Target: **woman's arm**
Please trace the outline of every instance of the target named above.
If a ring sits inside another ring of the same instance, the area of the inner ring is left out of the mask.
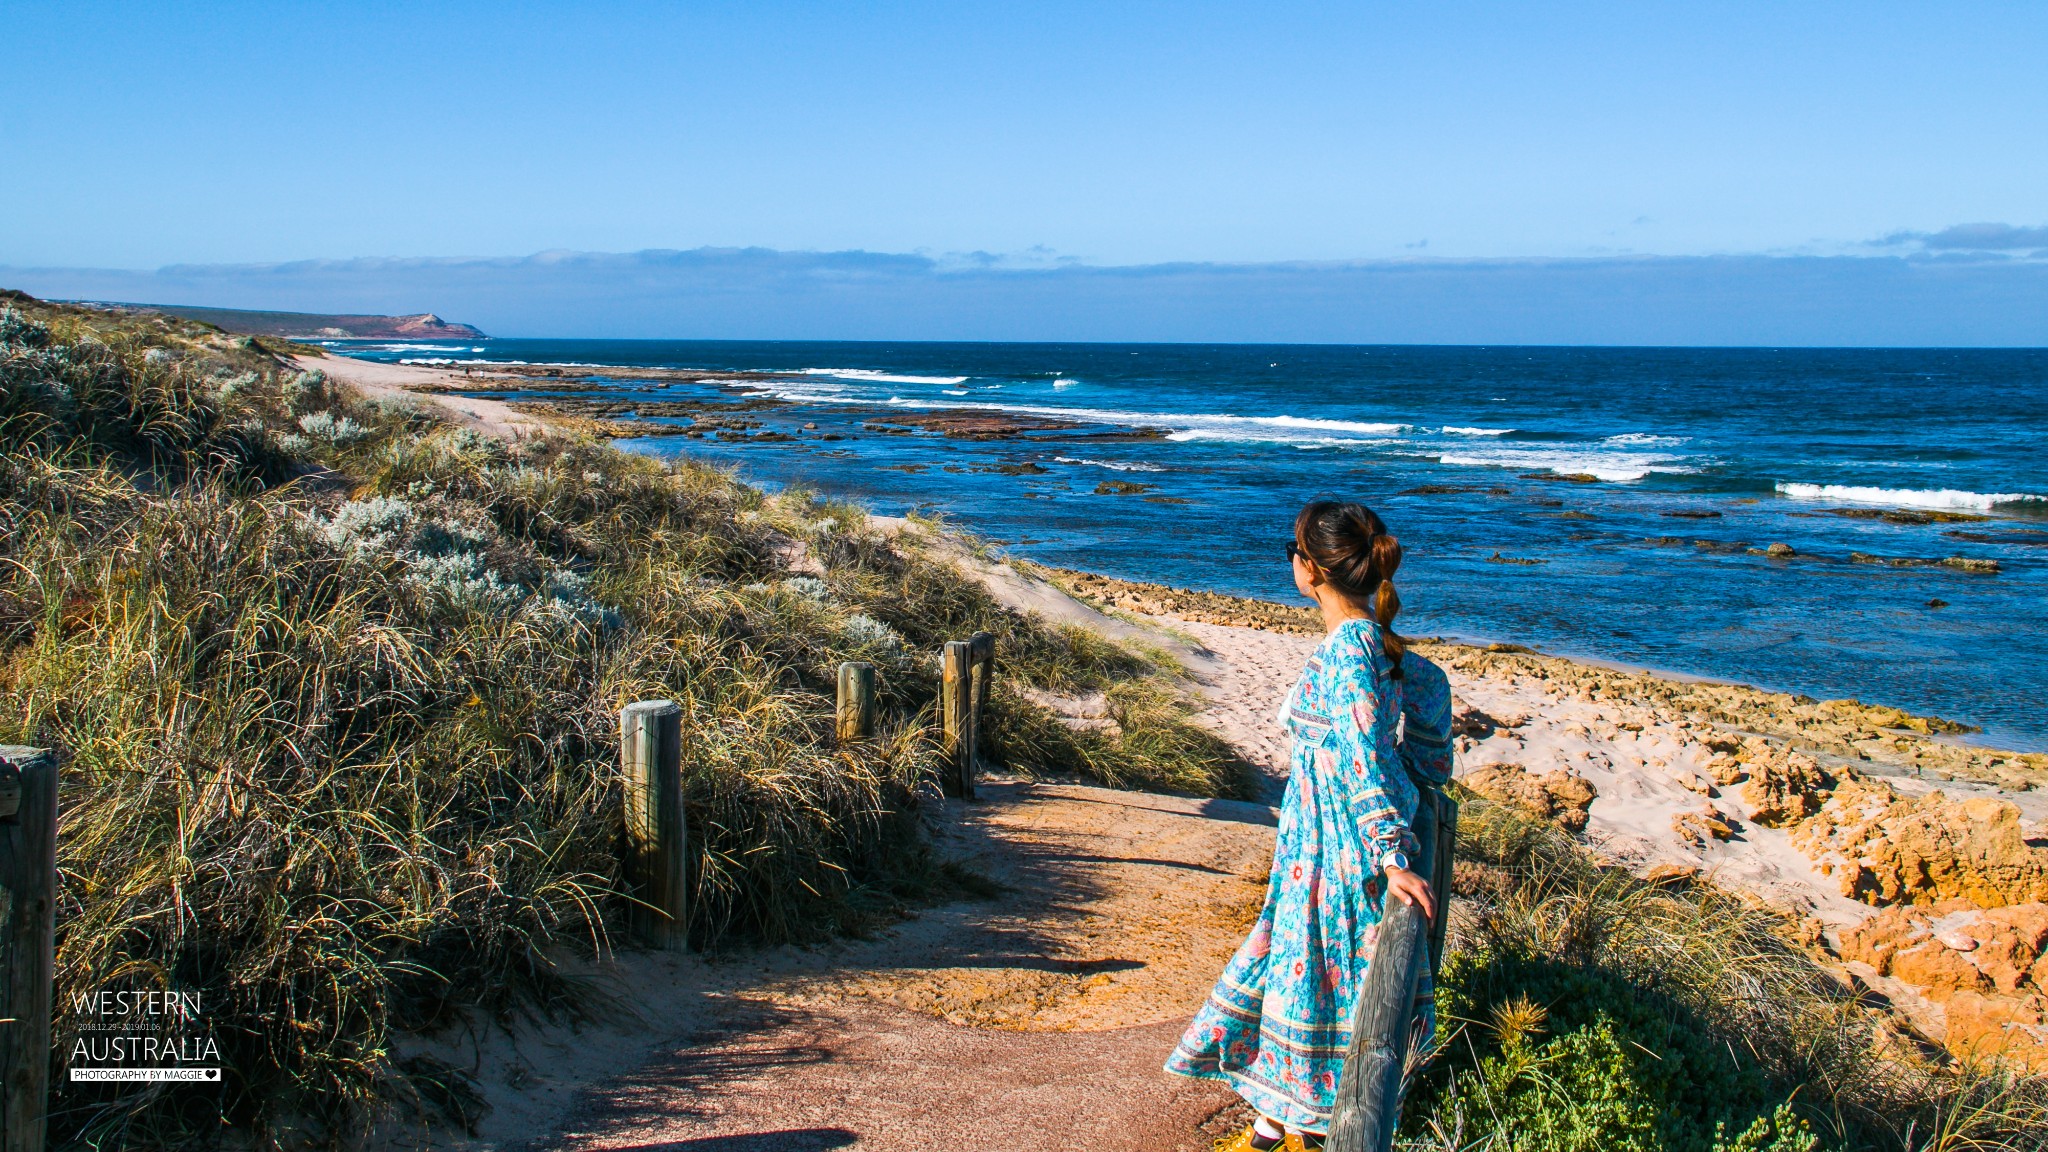
[[[1441,786],[1451,778],[1453,767],[1451,736],[1452,707],[1450,690],[1445,674],[1432,662],[1412,658],[1405,661],[1402,694],[1403,732],[1399,752],[1405,768],[1418,785]]]
[[[1407,792],[1412,786],[1404,779],[1397,780],[1403,770],[1392,750],[1391,719],[1382,719],[1383,692],[1394,690],[1391,683],[1380,681],[1370,652],[1358,652],[1355,659],[1343,659],[1335,669],[1331,706],[1335,715],[1328,741],[1347,795],[1350,811],[1368,850],[1367,866],[1375,871],[1402,864],[1418,855],[1420,849],[1396,798],[1396,788]]]

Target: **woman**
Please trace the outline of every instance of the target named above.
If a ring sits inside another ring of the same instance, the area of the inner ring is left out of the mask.
[[[1354,502],[1318,501],[1301,510],[1287,548],[1297,589],[1320,607],[1327,633],[1279,714],[1292,739],[1290,773],[1278,822],[1274,864],[1263,912],[1165,1066],[1171,1073],[1226,1081],[1259,1112],[1257,1122],[1222,1147],[1228,1152],[1321,1146],[1350,1038],[1350,1020],[1388,893],[1434,916],[1433,894],[1412,863],[1419,849],[1409,828],[1419,800],[1417,781],[1438,784],[1449,778],[1450,693],[1442,670],[1406,648],[1390,628],[1400,605],[1392,580],[1403,550],[1374,513]],[[1425,985],[1418,1002],[1422,1044],[1434,1027],[1433,992]]]

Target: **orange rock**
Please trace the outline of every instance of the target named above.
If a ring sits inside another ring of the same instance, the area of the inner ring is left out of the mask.
[[[1703,874],[1700,868],[1690,865],[1667,863],[1661,863],[1652,867],[1642,875],[1642,880],[1651,885],[1681,885],[1695,881]]]
[[[1888,909],[1841,933],[1840,955],[1845,959],[1866,962],[1881,975],[1891,976],[1892,959],[1901,950],[1931,935],[1930,920],[1924,913],[1910,908]]]
[[[1708,839],[1725,840],[1731,839],[1735,831],[1719,811],[1710,806],[1703,806],[1700,810],[1678,814],[1672,818],[1671,825],[1674,832],[1681,840],[1695,847],[1702,847]]]
[[[1961,898],[1928,905],[1888,908],[1841,934],[1841,957],[1870,964],[1877,971],[1909,985],[1928,1000],[1943,1005],[1947,1023],[1944,1043],[1953,1053],[1966,1057],[2002,1057],[2038,1072],[2048,1072],[2048,985],[2041,980],[2048,975],[2048,903],[2032,903],[1982,911]],[[1943,942],[1969,940],[1976,945],[1964,952]]]
[[[1754,748],[1746,742],[1744,760],[1750,774],[1740,794],[1749,807],[1749,820],[1767,827],[1778,827],[1805,819],[1819,812],[1836,781],[1810,757],[1769,747]]]
[[[1844,782],[1818,815],[1794,829],[1793,843],[1815,860],[1838,855],[1843,894],[1870,904],[1929,903],[1958,896],[1983,909],[2048,900],[2048,851],[2031,847],[2025,840],[2017,807],[2005,801],[1984,796],[1953,802],[1936,790],[1916,801],[1900,797],[1887,784],[1859,779]]]
[[[1749,774],[1736,757],[1725,752],[1720,752],[1713,756],[1706,766],[1706,771],[1716,784],[1725,786],[1746,780]]]
[[[1551,820],[1566,830],[1575,833],[1582,832],[1588,823],[1588,811],[1597,794],[1595,787],[1583,778],[1559,770],[1538,776],[1515,764],[1497,764],[1479,767],[1458,778],[1461,783],[1489,799],[1517,806],[1542,819]]]
[[[2036,1073],[2048,1073],[2048,997],[2033,995],[2022,997],[1992,996],[1963,992],[1952,996],[1945,1005],[1946,1021],[1945,1047],[1960,1057],[1999,1058],[2016,1063]]]
[[[1891,958],[1888,975],[1920,988],[1929,999],[1941,1002],[1962,991],[1992,991],[1993,983],[1967,956],[1932,938],[1898,951]]]
[[[2048,943],[2048,903],[2030,903],[1983,912],[1968,929],[1979,943],[1970,958],[2001,992],[2017,992],[2034,977],[2029,971],[2036,969]],[[2048,986],[2035,981],[2037,988],[2048,992]]]

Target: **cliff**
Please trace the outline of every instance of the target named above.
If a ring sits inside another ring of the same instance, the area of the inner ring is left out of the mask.
[[[202,322],[239,334],[309,339],[444,339],[465,340],[484,339],[486,335],[474,326],[446,321],[432,313],[404,316],[254,311],[197,306],[146,304],[119,304],[112,307],[154,310]]]

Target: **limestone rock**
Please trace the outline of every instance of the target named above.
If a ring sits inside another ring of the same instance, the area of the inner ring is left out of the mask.
[[[2038,994],[2021,997],[1992,996],[1961,991],[1946,1002],[1946,1032],[1943,1043],[1951,1052],[1966,1058],[1998,1057],[2038,1073],[2048,1073],[2048,997]]]
[[[1794,830],[1794,843],[1812,859],[1838,858],[1843,895],[1872,904],[1928,904],[1959,897],[1982,909],[2048,900],[2048,851],[2029,846],[2022,831],[2019,809],[2009,802],[1985,796],[1953,801],[1937,790],[1917,800],[1905,799],[1880,781],[1857,779],[1838,789],[1821,813]]]
[[[1681,885],[1695,881],[1702,875],[1701,869],[1696,866],[1670,863],[1661,863],[1653,866],[1643,874],[1642,879],[1647,883],[1654,886]]]
[[[1970,958],[2000,991],[2015,992],[2030,982],[2040,991],[2048,994],[2048,903],[2027,903],[1982,912],[1967,931],[1978,942]]]
[[[1695,848],[1703,847],[1708,840],[1729,840],[1736,830],[1719,811],[1710,806],[1703,806],[1700,810],[1678,814],[1672,818],[1671,826],[1675,834],[1682,840]]]
[[[1912,986],[1929,1000],[1944,1005],[1947,1023],[1944,1045],[1960,1057],[2000,1056],[2039,1071],[2048,1071],[2048,952],[2048,903],[2029,903],[1982,911],[1959,897],[1928,905],[1891,907],[1841,934],[1841,957],[1866,963],[1878,972]],[[1975,946],[1962,951],[1952,945],[1961,939]]]
[[[1786,751],[1758,742],[1745,743],[1743,761],[1749,777],[1740,794],[1748,806],[1750,821],[1768,827],[1780,827],[1800,821],[1819,812],[1836,781],[1812,759],[1800,753]]]
[[[1597,794],[1595,787],[1583,778],[1563,771],[1534,776],[1518,764],[1497,764],[1478,767],[1458,779],[1461,783],[1487,798],[1519,807],[1542,819],[1550,820],[1571,833],[1582,833],[1588,822],[1588,811]]]
[[[1726,752],[1717,752],[1706,766],[1706,772],[1717,785],[1727,786],[1747,780],[1749,774],[1737,757]]]

